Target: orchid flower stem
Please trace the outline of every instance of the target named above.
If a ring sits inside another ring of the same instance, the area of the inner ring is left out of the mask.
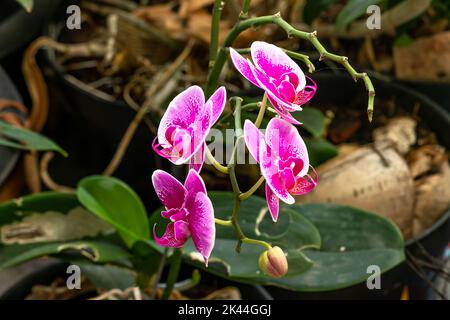
[[[252,102],[254,103],[249,103],[244,105],[241,107],[241,111],[250,111],[257,108],[259,106],[259,102]],[[220,119],[219,123],[223,123],[224,122],[230,117],[234,114],[232,113],[228,113]]]
[[[156,271],[155,277],[153,281],[152,289],[150,297],[151,300],[154,300],[156,296],[157,292],[157,290],[164,268],[168,252],[168,248],[166,247],[164,250],[163,254],[161,255],[159,263],[157,273]]]
[[[259,128],[264,118],[265,113],[267,105],[267,94],[265,93],[261,102],[260,103],[260,109],[257,118],[255,122],[255,126],[258,128]]]
[[[220,23],[221,14],[223,9],[223,4],[224,6],[223,0],[215,0],[214,3],[212,17],[212,22],[210,38],[211,39],[210,43],[209,62],[209,68],[211,69],[214,65],[218,52],[219,39]]]
[[[168,277],[166,283],[166,287],[163,293],[162,300],[166,300],[169,299],[179,274],[181,263],[182,253],[180,249],[175,249],[173,254],[169,272]]]
[[[220,172],[226,174],[228,174],[229,171],[227,167],[223,166],[216,160],[207,146],[206,145],[205,152],[206,156],[211,164],[212,165]]]
[[[239,17],[239,19],[247,19],[248,17],[248,12],[250,8],[251,0],[244,0],[243,3],[241,11]]]
[[[242,105],[243,99],[240,97],[232,97],[231,100],[235,101],[235,107],[233,115],[234,115],[235,123],[235,134],[237,138],[241,137],[243,135],[241,117],[242,109]],[[237,146],[237,141],[236,144]]]
[[[218,80],[228,55],[228,48],[232,46],[236,38],[244,31],[252,27],[269,24],[275,24],[282,28],[287,34],[289,38],[293,37],[308,41],[313,45],[320,55],[320,60],[328,59],[342,65],[356,82],[359,79],[363,79],[366,88],[368,92],[368,106],[367,110],[369,121],[372,120],[374,104],[375,92],[373,85],[368,75],[362,72],[358,73],[350,64],[347,57],[334,54],[327,51],[317,38],[317,32],[305,32],[296,29],[283,19],[279,13],[273,15],[257,17],[238,21],[225,39],[223,46],[219,51],[212,68],[209,73],[206,88],[207,95],[210,95],[217,86]]]
[[[229,227],[233,226],[233,224],[231,220],[224,220],[216,218],[215,217],[215,222],[216,224],[224,226]]]
[[[264,181],[265,180],[264,176],[261,176],[259,180],[246,192],[242,193],[239,195],[239,199],[242,201],[250,197],[261,185]]]

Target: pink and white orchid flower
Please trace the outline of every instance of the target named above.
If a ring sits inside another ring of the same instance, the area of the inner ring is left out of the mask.
[[[198,173],[193,168],[189,172],[184,185],[167,172],[160,170],[156,170],[152,176],[152,180],[156,193],[166,210],[161,212],[162,216],[171,221],[168,225],[164,234],[160,239],[156,234],[155,225],[153,231],[155,242],[161,246],[178,248],[182,247],[191,235],[195,247],[203,257],[207,266],[208,259],[214,246],[215,238],[215,230],[214,211],[212,203],[207,194],[204,182]]]
[[[205,159],[205,140],[211,128],[218,119],[224,108],[226,100],[226,91],[224,87],[217,89],[206,103],[204,94],[201,88],[197,86],[192,86],[187,89],[175,97],[170,103],[160,122],[156,138],[153,143],[153,148],[156,153],[177,165],[183,164],[189,162],[191,168],[200,171]]]
[[[308,173],[310,167],[308,154],[306,146],[303,140],[297,130],[293,125],[282,119],[278,118],[273,118],[269,122],[264,135],[251,121],[246,120],[244,126],[244,138],[250,153],[260,165],[261,172],[266,181],[266,198],[273,221],[277,222],[279,211],[279,199],[288,204],[293,204],[295,201],[293,195],[300,195],[311,191],[318,184],[318,178],[316,173],[313,168],[314,177],[311,177]]]
[[[253,63],[239,54],[236,50],[230,48],[231,58],[235,67],[245,78],[258,87],[262,88],[265,92],[270,102],[282,118],[293,124],[301,124],[289,113],[302,110],[301,106],[310,100],[314,95],[316,91],[316,85],[311,79],[312,85],[306,85],[306,77],[300,68],[283,50],[276,46],[265,42],[256,41],[251,44],[251,55]]]

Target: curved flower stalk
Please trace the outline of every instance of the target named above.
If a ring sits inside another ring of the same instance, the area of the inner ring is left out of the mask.
[[[297,64],[281,49],[274,45],[259,41],[252,42],[250,50],[253,63],[239,54],[236,50],[230,47],[230,53],[233,63],[236,68],[245,78],[258,87],[262,88],[267,95],[268,99],[282,118],[293,124],[301,124],[290,113],[296,111],[302,111],[301,106],[309,101],[314,95],[316,91],[316,84],[310,79],[311,85],[306,84],[306,78],[303,72]]]
[[[244,138],[248,149],[251,154],[260,165],[261,172],[266,181],[266,198],[273,221],[277,222],[279,211],[279,199],[288,204],[293,204],[295,201],[292,195],[300,195],[309,192],[315,187],[318,182],[318,178],[316,173],[313,168],[314,177],[311,177],[308,173],[310,167],[308,154],[306,146],[303,140],[295,127],[283,119],[274,118],[269,121],[265,135],[250,121],[246,120],[244,126]]]
[[[197,250],[203,257],[207,266],[209,257],[214,246],[215,238],[215,232],[214,209],[210,199],[207,195],[205,185],[202,179],[193,168],[189,172],[184,185],[167,172],[160,170],[156,170],[152,176],[152,180],[156,193],[166,210],[161,212],[162,217],[170,220],[170,221],[163,236],[159,238],[156,234],[155,230],[156,224],[153,230],[155,242],[161,246],[179,248],[185,244],[189,237],[192,237],[193,242]]]
[[[224,108],[226,100],[226,91],[224,87],[218,88],[205,104],[205,97],[202,89],[197,86],[192,86],[187,89],[175,97],[170,103],[160,122],[157,135],[152,145],[154,150],[161,156],[169,160],[176,165],[184,164],[189,162],[190,168],[200,171],[205,159],[205,140],[211,128],[218,119]]]

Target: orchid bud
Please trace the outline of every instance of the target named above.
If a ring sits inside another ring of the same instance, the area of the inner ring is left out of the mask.
[[[259,258],[259,267],[263,273],[270,277],[279,278],[285,275],[288,271],[288,263],[285,255],[281,248],[276,246],[262,253]]]

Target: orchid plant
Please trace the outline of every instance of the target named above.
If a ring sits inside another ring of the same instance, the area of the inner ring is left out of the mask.
[[[118,179],[106,175],[86,177],[80,181],[76,189],[32,195],[0,205],[0,270],[43,255],[59,256],[63,259],[74,259],[67,252],[77,251],[96,266],[77,260],[93,282],[99,264],[107,265],[112,276],[108,278],[108,288],[124,287],[121,279],[133,279],[124,286],[152,287],[153,298],[158,287],[165,287],[163,298],[168,298],[176,283],[182,258],[187,262],[212,273],[238,281],[276,285],[294,290],[320,291],[341,288],[366,280],[366,265],[377,264],[384,272],[404,260],[403,241],[397,228],[382,217],[350,207],[331,204],[296,205],[295,200],[320,185],[308,148],[298,129],[309,125],[305,119],[302,125],[294,113],[305,113],[309,107],[304,105],[312,99],[318,87],[293,59],[303,61],[310,73],[315,68],[307,56],[260,41],[254,42],[250,48],[232,48],[235,39],[244,31],[252,27],[268,24],[278,25],[291,37],[309,41],[319,52],[321,59],[328,59],[341,64],[355,80],[362,79],[369,93],[368,115],[371,120],[375,93],[368,74],[356,72],[346,58],[328,52],[319,41],[316,34],[296,30],[278,14],[248,18],[250,0],[244,0],[239,20],[219,48],[219,24],[223,1],[214,0],[208,78],[204,88],[192,86],[179,93],[169,104],[161,120],[152,148],[156,153],[176,166],[187,165],[187,174],[176,177],[158,168],[151,178],[155,191],[163,207],[149,217],[142,202],[132,189]],[[219,79],[227,59],[238,73],[264,93],[260,101],[247,103],[242,97],[228,97],[226,86],[219,86]],[[234,144],[230,157],[222,164],[207,144],[207,138],[216,124],[234,115]],[[253,159],[260,178],[246,191],[241,191],[238,169],[240,152],[246,148]],[[220,175],[229,177],[233,192],[208,191],[201,175],[205,163],[212,165]],[[41,238],[21,237],[20,230],[29,230],[30,225],[39,227]],[[58,225],[40,224],[41,216],[58,218]],[[163,269],[168,261],[170,266],[166,284],[160,283]],[[258,109],[255,121],[251,121],[244,111]],[[265,199],[253,194],[265,183]],[[90,220],[87,230],[71,228]],[[223,114],[228,100],[233,113]],[[46,149],[65,152],[54,144]],[[143,106],[136,117],[141,119],[146,110]],[[101,274],[101,285],[105,288],[105,277]],[[23,221],[28,228],[20,228]]]
[[[245,58],[233,48],[225,48],[217,54],[215,46],[217,42],[213,24],[211,48],[212,67],[207,89],[213,88],[215,67],[220,64],[221,53],[229,52],[233,65],[240,74],[252,84],[264,90],[264,96],[259,105],[259,113],[254,124],[247,118],[242,131],[241,115],[243,98],[237,97],[230,98],[235,102],[235,131],[236,143],[229,164],[225,167],[214,158],[205,141],[210,130],[220,117],[224,107],[227,94],[225,88],[221,87],[214,92],[205,104],[205,94],[199,86],[189,87],[173,99],[161,120],[153,146],[156,153],[177,165],[188,164],[190,169],[184,186],[167,172],[156,171],[153,177],[153,185],[165,209],[160,215],[171,221],[161,238],[154,232],[155,241],[161,246],[179,248],[185,244],[188,237],[192,236],[196,248],[206,265],[214,246],[215,223],[235,229],[237,236],[237,253],[243,243],[263,246],[267,251],[260,256],[260,269],[269,276],[282,278],[288,271],[288,265],[284,252],[278,247],[273,248],[268,242],[248,237],[243,232],[238,220],[240,203],[250,197],[264,181],[267,206],[274,222],[277,222],[279,214],[279,199],[290,206],[295,203],[294,195],[302,195],[314,189],[318,182],[317,174],[309,162],[308,150],[295,125],[302,125],[292,116],[292,112],[302,111],[302,106],[313,97],[317,87],[313,80],[307,77],[298,65],[279,46],[256,40],[250,47],[252,61]],[[199,174],[206,156],[218,171],[229,175],[235,196],[235,204],[231,219],[225,220],[215,218],[213,205],[209,199],[203,182]],[[249,191],[241,192],[236,174],[238,148],[242,140],[260,167],[261,177]],[[269,103],[275,110],[264,135],[259,129]],[[287,29],[290,35],[304,34],[289,27],[279,15],[274,15],[271,21]],[[367,76],[354,72],[354,78],[363,77],[371,92],[371,82]],[[319,44],[318,49],[324,57],[334,57]],[[352,73],[353,69],[343,56],[340,60]],[[263,23],[260,18],[246,20],[246,22]],[[314,33],[307,35],[314,45],[316,38]],[[371,93],[369,101],[369,111],[373,102]],[[241,32],[239,23],[236,28]]]

